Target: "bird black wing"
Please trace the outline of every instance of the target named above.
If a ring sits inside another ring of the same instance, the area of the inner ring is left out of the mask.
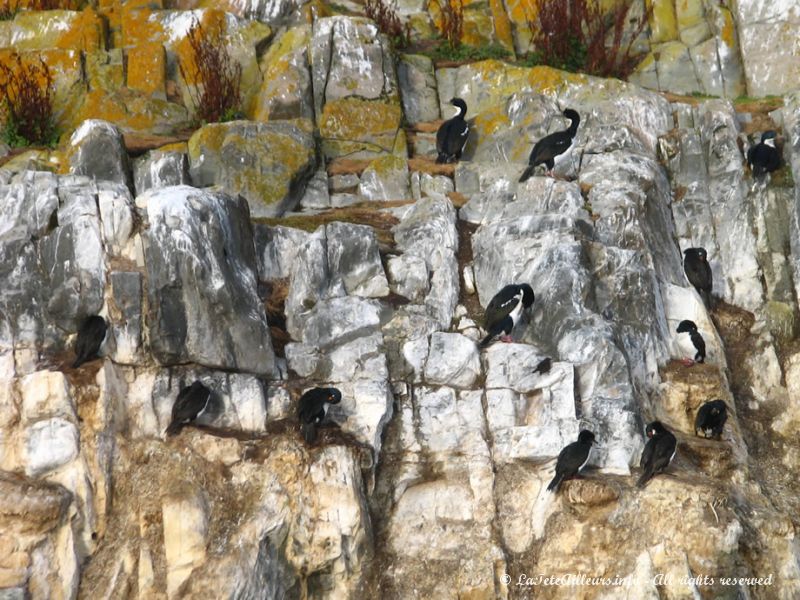
[[[514,309],[521,300],[519,286],[512,284],[504,287],[491,299],[485,310],[485,325],[487,329],[491,330],[493,326],[503,321]]]
[[[591,449],[591,445],[579,442],[573,442],[562,449],[557,459],[556,472],[561,472],[567,477],[574,476],[587,459]]]
[[[710,428],[708,422],[709,418],[711,415],[711,410],[713,406],[711,403],[706,403],[700,407],[696,416],[695,423],[695,432],[706,429]]]
[[[703,290],[710,294],[712,288],[712,274],[710,266],[707,262],[694,257],[687,257],[684,261],[684,270],[691,285],[699,290]]]
[[[528,163],[534,166],[545,163],[554,159],[568,149],[572,142],[572,137],[567,131],[560,131],[546,136],[536,143],[531,153]]]
[[[206,405],[211,392],[208,388],[201,384],[187,387],[180,391],[173,406],[172,415],[173,422],[178,422],[183,423],[189,421],[194,420]]]
[[[459,117],[455,117],[442,124],[437,132],[437,152],[440,158],[443,156],[447,158],[459,156],[465,146],[469,132],[469,127],[465,119]]]
[[[647,464],[651,462],[654,451],[656,441],[655,438],[650,438],[645,445],[640,460],[640,468],[645,469]]]
[[[652,439],[655,441],[652,457],[651,455],[652,467],[652,471],[655,473],[662,471],[668,466],[676,450],[677,441],[674,435],[669,432],[665,432]]]
[[[690,332],[690,337],[693,344],[697,350],[694,360],[697,362],[704,362],[706,355],[706,346],[704,340],[700,334],[696,331]]]
[[[328,395],[326,391],[316,388],[306,392],[300,399],[298,413],[298,417],[302,423],[308,424],[321,422],[325,415],[324,404]]]
[[[98,316],[88,318],[84,321],[79,329],[76,342],[76,358],[72,366],[76,368],[85,362],[95,358],[105,337],[107,329],[107,325],[104,319]]]

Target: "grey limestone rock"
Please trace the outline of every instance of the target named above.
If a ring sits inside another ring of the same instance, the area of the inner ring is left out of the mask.
[[[149,224],[144,240],[148,282],[148,316],[150,345],[154,356],[162,365],[172,365],[190,361],[210,367],[233,369],[260,374],[272,374],[275,370],[275,362],[265,313],[256,294],[256,261],[247,205],[243,199],[234,199],[224,194],[194,189],[186,185],[147,192],[135,201]]]

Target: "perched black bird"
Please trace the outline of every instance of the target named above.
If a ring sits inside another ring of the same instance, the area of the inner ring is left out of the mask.
[[[777,134],[773,129],[762,133],[761,139],[760,143],[753,145],[748,151],[747,156],[747,160],[754,177],[758,177],[767,173],[779,169],[781,165],[781,156],[779,151],[775,145],[775,139]]]
[[[99,350],[106,336],[107,326],[105,319],[96,315],[85,318],[78,331],[75,349],[76,357],[72,365],[73,368],[77,368],[84,363],[97,358]]]
[[[672,461],[676,453],[677,441],[674,435],[665,428],[661,422],[655,421],[647,425],[646,432],[648,439],[643,451],[640,462],[643,472],[636,485],[641,488],[655,475],[664,471]]]
[[[713,437],[720,440],[724,425],[727,419],[727,405],[720,399],[707,402],[700,407],[697,414],[695,422],[695,434],[699,436],[698,431],[702,433],[705,438]]]
[[[437,132],[436,144],[438,156],[436,162],[439,163],[451,163],[460,160],[462,152],[468,139],[469,131],[469,126],[465,119],[467,108],[465,101],[459,98],[452,98],[449,103],[459,108],[458,114],[452,118],[444,122],[439,128]]]
[[[690,320],[683,320],[679,324],[676,330],[676,344],[681,355],[680,357],[685,367],[692,366],[695,362],[702,363],[705,361],[706,353],[705,343],[697,328],[696,324]]]
[[[683,264],[685,273],[692,286],[696,288],[707,308],[711,308],[712,274],[710,266],[707,259],[707,251],[701,247],[684,249],[684,260]]]
[[[579,432],[578,441],[571,443],[562,449],[558,456],[555,473],[554,477],[546,489],[549,491],[557,492],[560,485],[563,480],[573,477],[587,464],[595,438],[594,434],[586,429]]]
[[[497,336],[503,334],[501,338],[504,342],[511,342],[510,334],[518,321],[523,310],[529,308],[534,302],[534,293],[529,284],[510,284],[501,289],[490,301],[485,312],[485,324],[487,331],[487,335],[482,341],[479,347],[485,347]]]
[[[198,380],[190,385],[181,389],[173,405],[172,412],[172,420],[166,431],[167,436],[176,434],[186,425],[194,421],[202,415],[207,409],[211,395],[211,390]]]
[[[299,406],[298,415],[305,440],[308,444],[313,444],[316,439],[317,428],[324,420],[331,404],[337,404],[342,400],[341,392],[335,388],[314,388],[304,393],[299,400]]]
[[[550,357],[548,357],[543,359],[539,362],[534,370],[534,373],[543,374],[549,373],[551,369],[552,365],[552,361]]]
[[[563,111],[563,116],[570,119],[571,123],[568,129],[550,134],[538,141],[534,146],[529,158],[529,165],[520,177],[519,182],[523,182],[533,175],[534,170],[538,165],[543,164],[546,166],[548,175],[552,174],[552,170],[555,164],[555,158],[568,150],[577,131],[580,120],[579,114],[574,109],[567,109]]]

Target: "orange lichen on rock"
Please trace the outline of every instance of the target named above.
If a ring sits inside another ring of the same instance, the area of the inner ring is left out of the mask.
[[[225,14],[222,10],[208,9],[201,12],[201,18],[197,21],[199,24],[199,34],[213,40],[223,40],[226,33],[227,27]],[[188,35],[182,38],[175,46],[175,51],[179,61],[182,66],[182,70],[186,75],[185,83],[189,85],[196,85],[201,82],[197,81],[197,75],[199,72],[195,63],[195,55]]]
[[[128,88],[142,92],[146,94],[166,98],[166,57],[163,45],[158,42],[150,42],[131,48],[128,52],[128,62],[126,83]]]

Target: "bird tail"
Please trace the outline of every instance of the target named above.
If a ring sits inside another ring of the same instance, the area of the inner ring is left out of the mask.
[[[436,161],[437,164],[445,164],[447,161],[447,155],[443,153],[439,152]]]
[[[543,359],[539,362],[534,370],[534,373],[545,374],[549,372],[551,368],[551,359],[548,357]]]
[[[546,490],[551,492],[556,493],[563,479],[563,473],[556,473],[556,474],[548,486]]]
[[[183,426],[182,422],[176,421],[172,421],[166,430],[166,435],[169,436],[179,433]]]
[[[317,433],[317,429],[314,423],[303,423],[302,426],[303,435],[305,440],[307,444],[312,444],[316,441]]]
[[[653,477],[653,473],[651,469],[646,468],[642,474],[637,482],[637,488],[643,488],[648,481]]]
[[[535,167],[530,165],[529,165],[522,174],[519,180],[520,183],[524,182],[531,177],[534,171]]]
[[[707,310],[711,310],[713,308],[712,303],[712,296],[708,291],[704,290],[699,290],[701,298]]]
[[[73,369],[77,368],[82,365],[85,361],[85,359],[79,356],[78,356],[72,364]]]
[[[491,332],[489,332],[487,336],[480,342],[479,347],[479,348],[483,348],[487,347],[495,336],[495,334]]]

